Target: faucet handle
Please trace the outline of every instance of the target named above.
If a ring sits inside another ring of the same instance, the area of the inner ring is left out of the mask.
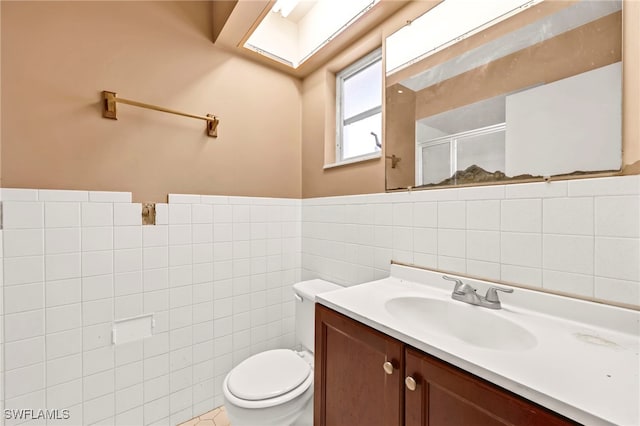
[[[490,287],[487,291],[486,293],[485,300],[489,302],[500,302],[498,295],[497,296],[497,291],[501,291],[507,293],[513,293],[514,290],[512,288]]]
[[[468,291],[475,291],[475,289],[461,280],[460,279],[443,275],[442,278],[446,280],[453,281],[455,282],[454,293],[463,294]]]

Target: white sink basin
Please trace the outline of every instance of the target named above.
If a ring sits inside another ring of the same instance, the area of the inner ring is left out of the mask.
[[[412,328],[451,336],[473,345],[489,349],[508,351],[523,351],[535,347],[537,343],[536,337],[526,329],[514,322],[488,309],[452,300],[448,301],[421,297],[398,297],[387,300],[384,307],[391,315],[403,321]]]

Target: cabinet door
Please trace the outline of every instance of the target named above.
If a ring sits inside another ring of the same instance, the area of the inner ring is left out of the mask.
[[[315,351],[314,426],[386,426],[403,425],[403,396],[402,385],[404,368],[402,343],[316,303]]]
[[[405,418],[407,426],[463,426],[467,425],[480,426],[501,426],[505,425],[534,426],[576,425],[577,424],[535,404],[453,366],[407,347],[405,358],[407,376],[415,380],[415,390],[410,390],[411,383],[405,388]]]

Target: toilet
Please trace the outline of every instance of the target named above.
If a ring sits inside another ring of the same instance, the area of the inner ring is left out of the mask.
[[[302,343],[302,350],[281,349],[269,350],[253,355],[240,363],[228,373],[223,382],[223,394],[226,411],[232,426],[311,426],[313,422],[314,337],[315,295],[343,288],[338,285],[319,279],[296,283],[293,287],[295,299],[295,328],[296,338]]]

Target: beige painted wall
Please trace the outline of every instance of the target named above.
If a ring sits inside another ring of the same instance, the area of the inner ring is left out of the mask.
[[[385,134],[386,155],[399,158],[394,168],[392,159],[387,159],[386,170],[386,189],[406,188],[410,186],[415,186],[416,119],[415,115],[416,107],[416,93],[400,84],[386,87]]]
[[[326,158],[332,158],[329,151],[335,144],[335,106],[335,91],[332,87],[335,83],[335,74],[354,60],[363,56],[381,45],[379,30],[362,39],[344,54],[340,54],[326,65],[306,78],[303,83],[302,100],[302,198],[337,195],[384,192],[384,162],[382,158],[323,170]]]
[[[214,43],[222,31],[233,10],[237,4],[239,0],[218,0],[213,2],[212,3],[212,18],[213,16],[212,29],[213,32],[212,37]]]
[[[132,191],[136,201],[163,201],[168,193],[226,194],[254,196],[301,197],[300,130],[301,100],[300,81],[213,46],[211,2],[24,2],[2,1],[2,140],[2,186],[9,187]],[[118,104],[118,121],[103,119],[99,103],[101,90],[117,91],[120,96],[196,114],[215,113],[221,118],[217,140],[204,135],[204,122]]]

